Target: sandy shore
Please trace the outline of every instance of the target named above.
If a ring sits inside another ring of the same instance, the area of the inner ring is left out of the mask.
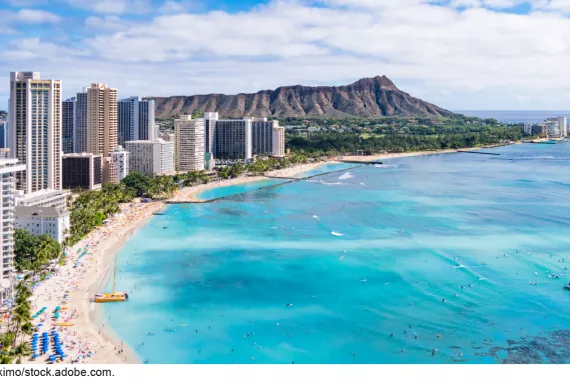
[[[433,151],[405,152],[407,153],[388,153],[365,156],[344,156],[337,158],[340,160],[351,161],[364,162],[375,161],[385,159],[390,159],[408,157],[417,156],[432,155],[441,154],[456,153],[459,151],[472,151],[487,148],[498,147],[496,146],[489,146],[487,147],[479,147],[456,149],[449,149]]]
[[[169,199],[169,202],[193,202],[198,203],[205,201],[197,197],[198,194],[206,190],[217,188],[254,182],[269,179],[266,177],[291,177],[303,172],[313,170],[327,163],[333,163],[337,161],[325,161],[320,162],[298,165],[288,168],[267,172],[265,176],[247,176],[210,183],[182,189],[179,194]]]
[[[112,331],[104,326],[105,321],[101,320],[101,305],[90,302],[91,297],[101,288],[113,262],[114,255],[133,234],[149,220],[153,213],[163,208],[164,204],[160,202],[146,204],[136,203],[123,205],[123,213],[109,220],[104,227],[99,228],[73,247],[67,250],[68,258],[66,264],[58,269],[49,279],[45,280],[33,290],[32,314],[45,306],[48,310],[34,321],[34,325],[43,324],[39,329],[40,337],[42,332],[49,332],[52,328],[53,311],[57,305],[62,307],[60,321],[74,323],[72,327],[59,327],[63,350],[67,356],[65,363],[79,359],[79,363],[101,364],[140,363],[132,349],[115,337]],[[50,355],[42,355],[37,361],[42,362]],[[85,248],[89,253],[81,256]]]

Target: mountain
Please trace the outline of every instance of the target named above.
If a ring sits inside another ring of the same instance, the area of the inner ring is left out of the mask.
[[[339,117],[356,116],[370,118],[386,116],[455,116],[451,112],[419,99],[413,97],[397,88],[392,81],[385,76],[378,76],[373,78],[366,78],[349,85],[336,87],[321,86],[317,87],[301,86],[302,85],[280,87],[275,90],[263,90],[253,94],[247,94],[227,95],[219,94],[184,96],[155,97],[156,111],[156,117],[171,117],[183,114],[190,114],[197,109],[203,112],[219,112],[220,117],[238,118],[250,117]]]

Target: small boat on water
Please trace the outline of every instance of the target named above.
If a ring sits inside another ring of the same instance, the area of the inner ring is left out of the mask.
[[[564,288],[566,290],[570,291],[570,281],[569,284],[565,285]]]
[[[158,212],[153,212],[153,215],[166,215],[166,213],[162,211],[156,211]]]
[[[343,234],[338,232],[333,231],[332,230],[331,235],[339,237],[344,235]]]

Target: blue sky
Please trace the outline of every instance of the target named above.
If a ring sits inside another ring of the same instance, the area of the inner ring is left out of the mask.
[[[201,0],[0,0],[0,84],[0,110],[7,104],[9,71],[41,71],[42,77],[64,80],[64,96],[68,97],[93,82],[102,82],[119,89],[120,96],[155,96],[250,92],[286,85],[338,85],[351,83],[362,77],[387,75],[404,91],[449,109],[569,109],[570,47],[570,0]]]

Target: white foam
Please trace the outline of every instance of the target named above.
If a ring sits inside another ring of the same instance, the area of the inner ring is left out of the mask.
[[[353,178],[353,175],[349,172],[348,172],[344,174],[339,177],[339,179],[343,180]]]
[[[336,236],[343,236],[343,234],[338,232],[333,231],[332,230],[331,235]]]

